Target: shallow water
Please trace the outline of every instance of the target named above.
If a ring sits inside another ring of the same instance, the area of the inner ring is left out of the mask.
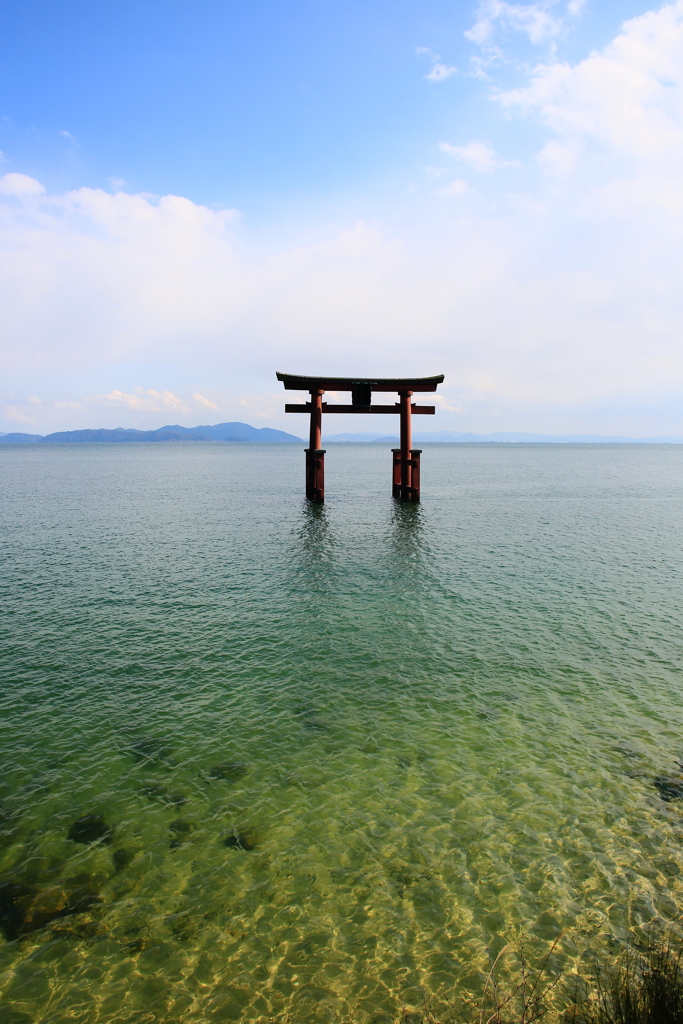
[[[677,929],[683,906],[683,799],[661,787],[661,777],[675,779],[683,751],[682,446],[425,445],[421,506],[400,506],[390,498],[390,452],[380,445],[328,445],[325,508],[302,502],[303,454],[297,445],[197,444],[0,446],[3,777],[0,790],[0,880],[6,940],[0,947],[3,1022],[392,1021],[403,1006],[436,1005],[480,985],[479,973],[507,939],[523,931],[534,954],[564,930],[553,963],[565,972],[586,972],[596,950],[610,950],[647,927]],[[91,846],[68,838],[71,827],[85,815],[98,816],[112,832]]]

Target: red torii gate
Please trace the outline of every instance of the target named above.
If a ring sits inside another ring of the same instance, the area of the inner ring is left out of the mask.
[[[285,404],[285,413],[299,413],[310,412],[310,434],[309,447],[306,451],[306,497],[315,502],[324,502],[324,451],[321,446],[322,413],[387,414],[400,414],[400,449],[393,449],[392,488],[393,496],[406,501],[420,501],[420,450],[412,449],[412,414],[434,415],[436,407],[411,404],[411,396],[415,393],[436,392],[438,384],[443,383],[444,375],[425,378],[351,378],[298,376],[277,372],[277,379],[283,383],[286,390],[309,391],[312,400],[303,404]],[[352,405],[332,405],[321,401],[326,390],[337,391],[351,391]],[[372,391],[379,392],[398,392],[401,401],[392,405],[371,405]]]

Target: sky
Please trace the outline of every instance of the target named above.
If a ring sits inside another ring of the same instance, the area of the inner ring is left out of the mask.
[[[284,414],[285,397],[274,372],[387,377],[444,374],[435,417],[420,422],[420,429],[615,434],[633,436],[683,435],[683,0],[657,7],[635,0],[542,0],[536,3],[369,0],[136,1],[128,2],[5,0],[0,8],[0,431],[38,433],[87,427],[158,427],[238,420],[306,435],[305,417]],[[328,417],[328,432],[396,429],[392,417]]]

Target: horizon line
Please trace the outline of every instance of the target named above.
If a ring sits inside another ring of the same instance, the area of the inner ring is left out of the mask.
[[[645,444],[683,444],[683,436],[661,435],[649,437],[637,437],[588,433],[553,434],[527,431],[494,431],[485,433],[442,429],[437,431],[416,431],[413,436],[420,443],[576,443]],[[178,424],[167,424],[159,428],[147,429],[135,427],[97,428],[81,428],[53,431],[46,434],[33,434],[23,431],[0,432],[0,443],[35,443],[52,437],[85,433],[112,434],[125,432],[151,435],[173,430],[190,434],[201,429],[216,429],[220,427],[241,427],[258,433],[265,432],[284,435],[293,440],[278,443],[305,443],[305,439],[276,427],[256,427],[241,421],[225,421],[218,424],[205,424],[192,427],[185,427]],[[393,433],[382,434],[368,431],[339,432],[323,435],[325,443],[369,443],[394,441],[398,435]],[[82,443],[106,443],[107,439],[82,438]],[[219,439],[206,438],[206,440],[221,440],[235,443],[249,438],[239,439],[235,437]],[[188,440],[201,440],[188,436]],[[76,438],[68,438],[74,444]],[[177,441],[182,438],[168,439]]]

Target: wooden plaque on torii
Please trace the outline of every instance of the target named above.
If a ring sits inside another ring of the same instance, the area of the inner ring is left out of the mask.
[[[285,405],[285,413],[310,413],[310,428],[309,447],[306,451],[306,497],[313,502],[324,502],[324,451],[321,447],[322,421],[323,412],[339,414],[400,414],[400,449],[392,449],[392,495],[402,501],[420,501],[420,450],[412,448],[412,414],[433,415],[436,407],[412,404],[410,400],[414,393],[436,392],[438,385],[444,381],[444,374],[426,378],[353,378],[299,376],[277,372],[277,379],[284,384],[285,390],[308,391],[311,397],[310,402]],[[325,391],[351,391],[352,405],[323,403],[322,398]],[[372,391],[399,393],[399,402],[389,405],[371,405]]]

